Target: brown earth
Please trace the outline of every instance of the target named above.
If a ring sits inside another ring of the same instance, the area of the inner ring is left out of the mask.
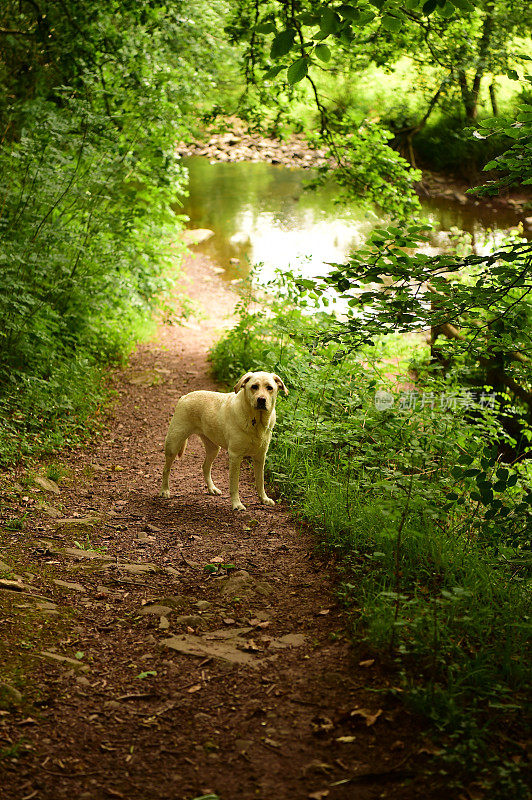
[[[274,508],[258,504],[247,468],[240,489],[247,512],[232,512],[228,497],[227,455],[221,453],[212,470],[223,497],[207,496],[201,472],[202,446],[193,439],[182,463],[173,467],[170,501],[158,497],[165,431],[177,397],[197,388],[214,388],[206,353],[230,318],[236,298],[205,258],[188,259],[185,289],[197,302],[195,317],[182,325],[161,324],[157,338],[137,349],[126,368],[113,376],[117,399],[93,445],[63,456],[68,475],[57,484],[43,479],[25,486],[3,477],[6,514],[23,507],[28,513],[23,530],[3,530],[0,601],[3,634],[0,646],[0,783],[4,800],[106,800],[186,800],[212,794],[224,800],[264,800],[404,798],[436,798],[442,796],[428,770],[433,749],[420,721],[407,712],[395,692],[393,666],[349,638],[347,619],[335,596],[335,568],[316,556],[313,533],[297,522],[281,499]]]

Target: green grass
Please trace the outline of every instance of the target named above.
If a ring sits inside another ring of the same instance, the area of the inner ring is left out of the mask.
[[[525,796],[518,766],[524,697],[529,675],[525,644],[530,630],[523,545],[505,543],[504,527],[499,528],[497,546],[484,536],[484,521],[473,501],[451,509],[446,497],[461,480],[453,475],[460,452],[488,458],[483,448],[487,431],[468,424],[463,413],[430,409],[377,411],[373,398],[376,388],[396,389],[389,367],[390,358],[398,372],[412,354],[419,356],[419,342],[393,336],[362,352],[342,353],[338,344],[318,338],[331,326],[326,316],[307,317],[281,300],[268,314],[250,314],[242,303],[240,324],[217,344],[211,355],[215,374],[234,381],[249,368],[275,369],[291,389],[287,401],[280,401],[268,476],[290,502],[295,514],[314,525],[319,546],[339,555],[339,593],[350,615],[353,638],[394,659],[406,702],[431,719],[443,750],[438,768],[446,783],[467,783],[473,776],[488,788],[492,797]],[[513,488],[507,501],[518,518],[519,491]],[[498,738],[503,729],[509,741]],[[402,381],[413,380],[403,372]]]

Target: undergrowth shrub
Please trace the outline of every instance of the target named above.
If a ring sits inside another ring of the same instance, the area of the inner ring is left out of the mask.
[[[476,404],[474,424],[468,402],[453,409],[432,399],[461,389],[449,382],[433,380],[423,386],[431,402],[406,404],[415,377],[404,368],[404,341],[391,335],[372,346],[350,352],[325,336],[332,318],[322,312],[309,315],[290,292],[283,297],[279,289],[279,298],[260,307],[249,296],[240,302],[238,322],[211,351],[214,375],[233,382],[246,370],[265,369],[279,372],[291,392],[282,403],[267,465],[269,474],[300,517],[312,523],[324,548],[338,555],[341,596],[350,613],[353,635],[395,658],[407,699],[431,718],[447,743],[442,770],[464,779],[475,771],[496,798],[508,790],[497,760],[487,759],[488,748],[500,728],[519,736],[519,715],[527,679],[526,641],[529,630],[529,609],[525,587],[528,574],[529,503],[523,501],[529,494],[530,469],[523,464],[506,470],[516,478],[496,486],[508,509],[507,519],[497,521],[498,536],[484,536],[486,508],[462,482],[463,470],[455,471],[459,456],[481,472],[483,461],[497,466],[491,441],[502,435],[495,409]],[[452,735],[466,716],[473,745],[459,755],[463,740],[453,743]],[[507,765],[516,796],[523,796],[523,784],[510,758]],[[505,528],[512,523],[519,536],[507,537]],[[467,495],[458,507],[453,498],[459,493]],[[411,354],[420,350],[419,340],[412,341]]]

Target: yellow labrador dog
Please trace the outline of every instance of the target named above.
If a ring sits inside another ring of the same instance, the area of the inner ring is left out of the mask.
[[[274,505],[274,501],[266,495],[264,487],[264,464],[276,419],[275,404],[279,388],[288,395],[286,386],[278,375],[260,371],[247,373],[239,379],[234,388],[234,394],[208,391],[194,391],[181,397],[178,402],[166,436],[165,445],[166,460],[162,480],[161,496],[169,498],[169,473],[176,456],[181,457],[185,450],[188,438],[193,434],[197,434],[203,442],[206,451],[203,466],[203,472],[209,494],[220,495],[221,491],[214,485],[211,475],[212,464],[221,447],[228,451],[230,496],[233,510],[246,510],[239,497],[239,478],[241,462],[246,455],[253,460],[256,489],[261,502],[268,505]]]

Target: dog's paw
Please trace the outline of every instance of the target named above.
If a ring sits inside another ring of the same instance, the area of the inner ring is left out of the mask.
[[[234,511],[244,511],[247,509],[246,508],[239,500],[239,502],[235,504],[234,503],[232,507]]]
[[[267,496],[263,496],[265,497],[261,498],[261,502],[266,505],[272,506],[275,505],[275,501]]]
[[[159,494],[160,497],[166,498],[170,498],[170,490],[161,490]]]
[[[211,495],[220,495],[223,493],[217,487],[213,485],[211,488],[208,488],[208,493]]]

